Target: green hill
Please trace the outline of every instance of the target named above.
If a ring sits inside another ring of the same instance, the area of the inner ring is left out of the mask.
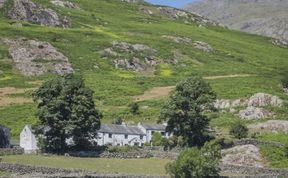
[[[70,21],[69,28],[65,28],[54,26],[41,25],[32,18],[27,21],[21,21],[11,20],[11,9],[14,3],[10,1],[5,2],[1,10],[0,27],[0,123],[11,128],[13,136],[17,138],[21,129],[25,124],[38,122],[34,115],[37,106],[31,100],[31,92],[42,82],[56,76],[48,73],[38,76],[32,75],[26,76],[21,73],[9,50],[8,40],[12,41],[21,38],[49,43],[65,56],[67,57],[75,72],[83,75],[87,85],[94,90],[95,102],[104,115],[103,122],[109,123],[120,117],[131,123],[144,122],[156,122],[161,108],[168,94],[176,83],[192,75],[201,75],[209,82],[218,95],[218,99],[233,99],[249,97],[256,93],[261,92],[276,95],[283,99],[287,99],[280,85],[282,74],[288,67],[288,52],[287,48],[272,44],[272,39],[265,37],[229,30],[198,16],[164,7],[155,6],[145,3],[128,3],[117,0],[71,0],[78,8],[69,8],[56,5],[47,0],[33,0],[33,2],[55,11],[63,22],[66,18]],[[225,133],[231,124],[240,119],[235,114],[227,113],[214,113],[212,117],[219,116],[211,121],[212,126],[217,127]],[[276,113],[275,119],[286,119],[287,113],[286,108],[268,108]],[[140,109],[140,115],[132,115],[129,110],[129,104],[139,101]],[[34,60],[35,63],[47,64],[41,59]],[[256,121],[245,121],[245,123],[252,123]],[[20,49],[16,44],[15,48]]]

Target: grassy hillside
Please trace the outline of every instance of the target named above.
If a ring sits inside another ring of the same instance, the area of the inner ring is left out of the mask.
[[[0,39],[23,37],[49,42],[67,57],[72,64],[75,72],[83,75],[87,85],[95,91],[95,102],[104,115],[103,122],[110,122],[114,119],[120,117],[132,123],[140,121],[149,122],[155,122],[166,97],[157,97],[140,102],[140,114],[135,116],[130,113],[128,105],[134,101],[136,96],[142,95],[146,91],[155,87],[162,87],[173,86],[179,81],[192,75],[201,75],[207,79],[220,98],[235,99],[241,97],[250,96],[258,92],[264,92],[279,96],[284,99],[288,98],[282,91],[280,84],[281,73],[288,68],[288,49],[274,46],[269,38],[238,32],[215,26],[183,23],[182,19],[172,20],[162,15],[149,15],[141,13],[139,9],[144,8],[156,8],[147,4],[130,4],[115,0],[70,0],[80,5],[80,9],[72,9],[55,6],[47,0],[35,0],[33,1],[55,10],[60,14],[69,16],[72,22],[72,28],[64,28],[48,27],[26,22],[17,22],[9,20],[2,12],[0,19]],[[158,64],[154,70],[139,72],[126,71],[114,68],[113,59],[101,56],[101,51],[111,46],[111,42],[116,40],[128,42],[133,44],[138,43],[147,45],[157,51],[156,57]],[[32,89],[38,87],[41,82],[53,77],[53,75],[46,75],[38,77],[25,77],[17,70],[8,52],[8,48],[1,39],[0,46],[0,70],[5,74],[0,74],[0,88],[9,87]],[[24,124],[37,122],[34,113],[36,108],[34,103],[20,104],[0,106],[0,124],[6,125],[12,129],[13,137],[17,137]],[[186,44],[180,44],[162,37],[163,35],[170,36],[181,36],[208,43],[214,48],[213,52],[207,53]],[[231,114],[220,114],[218,119],[212,121],[212,125],[225,127],[239,118]],[[9,94],[9,98],[30,97],[31,90],[19,93]],[[175,53],[181,54],[178,65],[170,64],[169,61],[174,58]],[[287,114],[286,110],[279,112],[279,118],[282,118],[281,113]],[[226,125],[221,125],[225,121]]]

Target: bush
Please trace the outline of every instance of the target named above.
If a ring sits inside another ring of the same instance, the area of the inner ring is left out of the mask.
[[[139,107],[138,103],[134,103],[130,104],[130,112],[134,115],[140,114],[139,113]]]
[[[286,72],[285,72],[281,81],[283,88],[288,88],[288,71]]]
[[[239,122],[235,123],[237,124],[232,125],[231,129],[230,130],[230,134],[234,136],[234,137],[239,139],[246,138],[248,135],[248,128],[246,126]]]
[[[284,157],[288,158],[288,144],[286,143],[284,147]]]
[[[166,170],[168,174],[172,177],[183,178],[191,178],[216,177],[214,178],[219,177],[219,173],[220,169],[218,167],[219,162],[221,157],[220,146],[215,143],[217,142],[206,142],[203,148],[201,149],[194,147],[191,148],[182,152],[177,159],[177,160],[172,163],[167,164],[166,166]]]

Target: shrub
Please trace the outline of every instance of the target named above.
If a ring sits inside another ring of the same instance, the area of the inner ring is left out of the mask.
[[[172,177],[183,178],[192,178],[215,177],[219,177],[219,171],[218,165],[221,157],[220,146],[215,143],[217,142],[206,142],[203,148],[201,149],[194,147],[191,148],[182,152],[177,159],[177,160],[172,163],[167,164],[166,166],[166,170],[168,174]]]
[[[237,124],[232,125],[231,129],[230,130],[230,134],[234,136],[234,137],[239,139],[246,138],[248,134],[248,128],[246,126],[239,122],[235,123]]]
[[[284,157],[288,158],[288,143],[286,143],[284,147]]]
[[[140,114],[139,113],[139,107],[138,103],[134,103],[130,104],[130,112],[134,115]]]
[[[281,81],[283,88],[288,88],[288,71],[286,71],[283,76]]]

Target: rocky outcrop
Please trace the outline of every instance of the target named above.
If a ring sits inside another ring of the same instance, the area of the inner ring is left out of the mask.
[[[67,8],[76,9],[80,9],[79,5],[75,3],[69,1],[59,0],[52,0],[51,3],[58,6]]]
[[[279,133],[284,132],[282,133],[288,134],[288,121],[284,120],[269,120],[269,121],[262,123],[253,124],[248,126],[248,128],[254,131],[258,130],[259,131],[271,133]]]
[[[146,70],[147,68],[156,66],[157,64],[155,57],[156,51],[148,46],[143,44],[132,44],[125,42],[112,41],[112,47],[104,49],[103,54],[105,56],[113,59],[114,64],[115,68],[120,69],[129,70],[139,72]]]
[[[193,44],[194,48],[199,49],[205,52],[212,52],[214,49],[207,43],[200,41],[195,41]]]
[[[180,44],[186,44],[188,45],[192,43],[192,39],[191,39],[187,37],[175,36],[163,35],[162,37],[170,40]]]
[[[262,93],[258,93],[249,98],[248,102],[248,106],[253,106],[257,107],[262,106],[268,106],[281,107],[283,104],[283,100],[281,100],[278,96],[274,96],[269,94]]]
[[[242,146],[237,146],[227,149],[221,151],[222,153],[222,163],[225,165],[244,166],[263,167],[264,167],[263,162],[262,164],[263,159],[257,147],[253,145],[240,145]]]
[[[7,128],[1,125],[0,126],[0,148],[9,148],[10,146],[10,129]]]
[[[68,61],[68,58],[61,53],[56,50],[50,43],[33,40],[29,40],[24,38],[19,39],[11,40],[5,40],[5,42],[9,47],[9,52],[18,69],[26,76],[36,76],[41,75],[47,73],[51,73],[60,74],[60,75],[73,72],[71,65]]]
[[[274,39],[272,40],[272,44],[274,44],[274,45],[286,48],[288,47],[288,41],[280,39]]]
[[[214,107],[218,109],[226,109],[233,108],[241,106],[249,106],[260,107],[265,106],[282,107],[284,102],[282,102],[284,101],[277,96],[275,96],[268,94],[262,93],[258,93],[254,95],[247,99],[243,98],[243,99],[230,100],[226,99],[216,100],[215,104],[214,102]]]
[[[31,22],[38,23],[42,25],[51,26],[65,27],[66,28],[71,26],[70,22],[66,17],[60,18],[57,13],[53,10],[48,8],[43,7],[40,5],[36,4],[30,0],[13,0],[13,6],[10,10],[8,16],[13,20],[26,21]]]
[[[242,110],[239,112],[239,116],[241,119],[245,119],[249,120],[258,119],[266,118],[272,116],[273,116],[273,114],[269,112],[262,108],[258,108],[253,106],[250,106],[246,108],[247,109]]]

